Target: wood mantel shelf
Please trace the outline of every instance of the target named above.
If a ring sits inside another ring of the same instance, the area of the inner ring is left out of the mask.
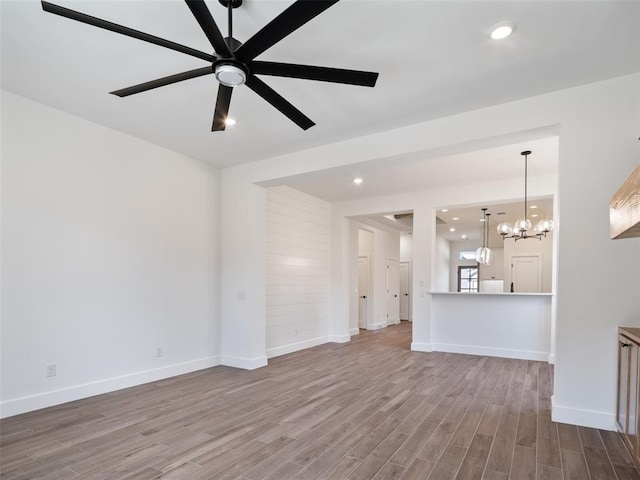
[[[610,207],[610,235],[611,239],[620,239],[625,238],[640,237],[640,164],[632,173],[614,195],[611,200]]]

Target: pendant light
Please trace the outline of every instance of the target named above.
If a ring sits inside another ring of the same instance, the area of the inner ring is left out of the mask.
[[[475,258],[477,262],[483,265],[489,265],[491,260],[491,251],[488,246],[489,218],[491,214],[487,213],[486,214],[487,208],[482,208],[483,214],[483,241],[482,247],[478,248],[475,253]]]
[[[534,228],[534,234],[528,233],[531,228],[531,222],[527,216],[527,210],[528,206],[527,197],[527,170],[528,156],[533,152],[529,151],[524,151],[520,154],[525,157],[524,196],[524,216],[516,221],[513,226],[507,222],[500,223],[497,227],[497,231],[504,239],[508,238],[512,238],[516,241],[520,239],[534,238],[541,239],[548,233],[553,230],[553,220],[549,219],[542,219]]]

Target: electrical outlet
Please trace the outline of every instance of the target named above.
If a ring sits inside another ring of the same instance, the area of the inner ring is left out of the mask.
[[[48,377],[52,377],[56,376],[56,364],[50,364],[46,366],[46,376]]]
[[[157,346],[156,349],[156,357],[162,357],[163,355],[163,346]]]

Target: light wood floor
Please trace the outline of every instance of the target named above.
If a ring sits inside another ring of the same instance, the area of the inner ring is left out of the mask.
[[[270,360],[269,366],[252,372],[219,367],[6,419],[1,422],[1,479],[228,479],[247,480],[322,479],[389,480],[504,479],[587,480],[640,478],[616,433],[553,423],[549,417],[553,370],[546,363],[451,354],[409,352],[410,326],[406,323],[375,332],[363,332],[349,344],[329,344]]]

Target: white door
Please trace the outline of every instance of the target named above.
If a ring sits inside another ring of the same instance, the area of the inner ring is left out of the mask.
[[[367,316],[369,292],[369,256],[360,256],[358,259],[358,328],[367,329]]]
[[[401,262],[399,268],[399,278],[400,289],[399,312],[400,320],[410,320],[410,309],[411,299],[409,287],[410,287],[410,266],[409,262]]]
[[[539,255],[527,255],[525,256],[513,256],[511,259],[511,280],[513,284],[513,291],[518,293],[533,292],[542,292],[541,260]]]
[[[392,325],[400,322],[399,311],[399,298],[400,294],[399,271],[399,264],[397,259],[389,258],[387,264],[387,324]]]

